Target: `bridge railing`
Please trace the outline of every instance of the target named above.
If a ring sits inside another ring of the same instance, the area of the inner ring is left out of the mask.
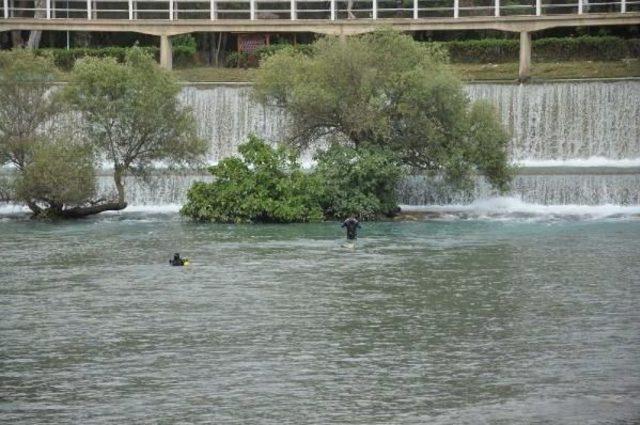
[[[373,20],[395,18],[417,19],[440,18],[459,18],[475,16],[556,15],[560,14],[623,13],[640,10],[640,0],[352,0],[330,0],[326,1],[310,0],[114,0],[0,0],[0,16],[5,19],[18,18],[62,19],[69,18],[92,20],[109,19],[139,20],[148,19],[182,20],[197,19],[292,20],[317,19],[331,20],[350,19],[369,19]]]

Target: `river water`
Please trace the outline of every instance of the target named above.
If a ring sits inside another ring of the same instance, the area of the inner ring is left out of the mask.
[[[49,423],[209,423],[304,424],[308,423],[499,424],[634,424],[640,420],[640,219],[632,217],[613,219],[464,219],[454,217],[412,222],[365,223],[356,250],[341,248],[342,234],[337,223],[277,226],[200,225],[182,221],[177,215],[128,212],[69,223],[35,223],[20,217],[0,218],[0,251],[4,260],[0,273],[0,422],[18,424]],[[190,267],[170,268],[167,260],[175,250],[192,259]]]

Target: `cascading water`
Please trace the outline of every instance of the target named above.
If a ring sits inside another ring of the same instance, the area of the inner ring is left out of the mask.
[[[495,105],[513,137],[508,149],[512,160],[525,165],[514,180],[510,196],[531,205],[574,205],[595,206],[609,204],[624,206],[640,206],[640,81],[636,80],[611,81],[557,82],[523,85],[487,83],[468,84],[467,90],[471,100],[486,99]],[[251,99],[251,86],[247,84],[218,84],[185,87],[181,95],[183,101],[192,108],[199,126],[199,134],[210,142],[208,161],[214,162],[235,153],[239,144],[244,142],[249,134],[254,133],[275,143],[286,135],[289,120],[283,111],[261,106]],[[474,190],[463,193],[454,192],[436,180],[415,176],[406,180],[399,188],[400,203],[408,205],[438,205],[469,204],[498,196],[486,183],[479,179]],[[161,175],[152,178],[146,183],[131,179],[128,183],[128,196],[131,206],[181,204],[192,181],[207,179],[201,175]],[[101,192],[112,191],[109,177],[100,177]]]
[[[507,125],[512,135],[512,142],[509,147],[510,157],[514,160],[562,160],[578,158],[603,157],[613,159],[640,158],[640,81],[636,80],[620,81],[558,82],[522,85],[506,84],[471,84],[466,87],[471,99],[485,99],[496,105],[503,123]]]

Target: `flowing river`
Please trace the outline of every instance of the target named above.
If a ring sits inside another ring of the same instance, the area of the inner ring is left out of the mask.
[[[0,416],[3,423],[215,423],[304,424],[309,423],[392,424],[634,424],[640,419],[640,262],[640,221],[627,219],[538,221],[520,220],[441,220],[410,222],[365,223],[355,252],[341,247],[342,234],[337,224],[240,226],[190,224],[173,215],[130,213],[54,225],[11,218],[0,222],[3,267],[0,271]],[[167,260],[175,250],[192,259],[189,267],[171,268]]]
[[[251,226],[208,225],[185,222],[176,213],[191,183],[204,177],[192,172],[158,175],[145,183],[128,180],[129,207],[126,212],[63,223],[31,222],[18,207],[0,205],[0,422],[18,424],[50,423],[391,424],[640,424],[640,80],[550,83],[525,85],[477,84],[468,86],[469,97],[493,101],[511,132],[510,158],[522,166],[509,194],[499,197],[480,179],[469,193],[453,193],[436,181],[417,176],[408,177],[398,189],[407,214],[401,221],[365,223],[356,250],[341,247],[343,235],[337,223]],[[209,162],[233,154],[251,131],[274,141],[286,134],[287,116],[252,103],[248,85],[215,85],[184,88],[182,100],[194,109],[201,136],[210,142]],[[193,260],[189,267],[171,268],[167,261],[175,251]],[[107,175],[99,179],[101,193],[113,191]]]

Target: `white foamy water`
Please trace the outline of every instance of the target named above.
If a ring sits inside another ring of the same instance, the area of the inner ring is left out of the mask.
[[[611,160],[637,160],[640,156],[640,81],[636,80],[618,81],[594,81],[529,84],[523,85],[482,83],[466,85],[466,90],[472,100],[486,99],[496,106],[502,120],[513,135],[509,148],[510,157],[517,162],[539,161],[544,160],[559,161],[592,160],[596,158]],[[251,85],[213,85],[185,87],[181,95],[184,102],[192,108],[199,126],[199,134],[211,144],[208,161],[215,161],[235,153],[238,145],[246,140],[249,134],[254,133],[274,142],[286,137],[289,122],[287,115],[280,109],[261,106],[251,99]]]
[[[560,217],[574,217],[588,219],[599,219],[611,217],[628,217],[637,216],[640,220],[640,205],[626,206],[609,204],[599,205],[579,205],[575,204],[557,205],[544,205],[525,202],[515,197],[495,197],[475,201],[468,204],[428,205],[402,205],[401,209],[405,212],[431,212],[447,214],[454,214],[465,213],[472,216],[488,218],[504,218],[518,216],[533,216],[542,218],[555,216]]]
[[[509,148],[510,157],[515,161],[547,160],[571,160],[598,157],[612,159],[640,159],[640,81],[634,80],[616,81],[565,82],[521,85],[505,84],[471,84],[466,87],[471,99],[487,99],[496,106],[503,121],[511,131],[513,138]]]
[[[513,162],[515,166],[530,168],[547,167],[565,167],[588,168],[596,168],[600,167],[613,168],[633,168],[640,167],[640,158],[618,159],[613,159],[595,156],[588,158],[558,159],[537,160],[533,159],[525,159]]]

